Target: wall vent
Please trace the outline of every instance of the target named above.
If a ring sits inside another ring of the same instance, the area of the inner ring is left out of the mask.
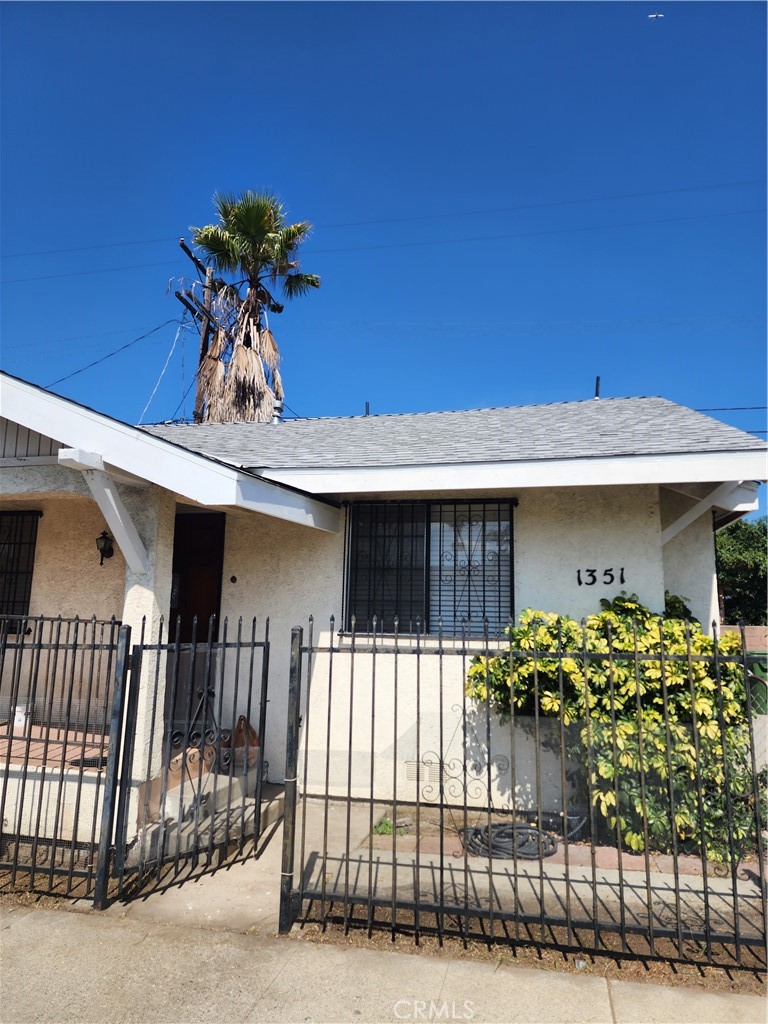
[[[426,763],[414,760],[404,761],[405,767],[405,777],[406,781],[422,784],[428,783],[439,784],[441,773],[441,764],[437,762]]]

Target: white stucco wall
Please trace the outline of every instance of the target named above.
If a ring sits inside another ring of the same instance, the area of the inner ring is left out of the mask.
[[[90,497],[73,490],[52,494],[33,494],[22,500],[8,496],[3,477],[3,495],[0,501],[0,510],[39,510],[43,514],[39,521],[30,604],[30,616],[95,617],[105,621],[114,616],[118,619],[122,617],[125,562],[119,550],[101,566],[94,539],[107,527],[99,508]],[[25,471],[39,477],[42,471]]]
[[[659,489],[655,486],[533,489],[516,492],[514,547],[515,607],[557,611],[579,617],[598,610],[600,598],[613,598],[622,590],[635,594],[653,610],[662,610],[665,585],[695,600],[692,587],[670,586],[671,577],[685,569],[692,580],[708,558],[697,546],[707,540],[698,525],[679,550],[678,567],[662,558]],[[265,750],[273,782],[283,778],[290,637],[291,628],[315,617],[315,642],[327,642],[329,618],[334,614],[336,631],[342,626],[344,535],[320,532],[257,514],[229,511],[226,524],[221,616],[228,618],[231,640],[239,617],[259,619],[258,638],[263,638],[263,620],[269,615],[271,640],[268,721]],[[147,616],[147,639],[154,640],[169,609],[175,508],[174,496],[156,488],[119,490],[150,556],[151,572],[139,578],[126,571],[119,553],[100,570],[93,540],[104,527],[76,472],[47,468],[13,471],[24,475],[24,507],[50,507],[41,524],[51,521],[50,536],[41,536],[40,563],[51,563],[40,575],[46,587],[34,593],[56,595],[89,614],[94,602],[130,623],[138,634],[142,617]],[[405,781],[406,762],[413,759],[413,685],[401,680],[403,698],[395,722],[392,685],[377,683],[376,716],[390,727],[375,737],[377,778]],[[160,689],[153,701],[154,665],[146,658],[138,714],[134,773],[138,784],[148,764],[159,767],[162,712],[156,715],[155,741],[150,749],[152,711],[163,707],[164,669],[159,670]],[[451,732],[453,746],[442,750],[450,760],[472,752],[461,747],[462,672],[454,666],[443,682],[444,730]],[[424,733],[420,750],[438,749],[436,658],[422,665]],[[331,753],[336,772],[347,764],[349,744],[342,686],[334,702]],[[353,722],[354,749],[361,755],[370,741],[371,703],[359,698]],[[559,766],[544,762],[542,782],[550,809],[559,807]],[[510,770],[496,765],[494,786],[499,802],[511,793]],[[324,718],[323,686],[316,687],[310,719],[314,726]],[[316,732],[308,744],[313,758],[325,752]],[[72,535],[84,537],[82,553],[66,546]],[[241,676],[237,713],[245,709],[247,697]],[[224,682],[224,707],[234,684],[231,670]],[[533,784],[529,762],[527,782],[521,782],[522,765],[518,765],[518,789]],[[393,762],[393,727],[397,726],[398,763]],[[342,657],[334,666],[335,679],[342,679],[344,669]],[[367,777],[362,761],[354,771],[356,782]],[[43,493],[54,480],[59,484],[55,496]],[[315,678],[328,669],[319,659],[315,666]],[[250,718],[255,726],[258,713],[254,700]],[[528,740],[520,739],[518,757],[522,755]],[[588,585],[590,568],[595,572],[595,585]]]
[[[664,578],[660,541],[660,516],[657,486],[539,489],[519,492],[519,504],[515,514],[515,607],[517,613],[528,607],[544,611],[556,611],[577,618],[599,611],[601,598],[611,599],[621,592],[634,593],[654,611],[662,611],[664,603]],[[588,586],[588,569],[595,570],[596,584]],[[583,583],[579,586],[577,574],[580,569]],[[608,570],[612,570],[614,581],[609,583]],[[620,571],[623,567],[624,583],[620,583]]]
[[[613,598],[623,589],[635,593],[654,610],[663,609],[664,577],[661,553],[658,490],[655,486],[621,488],[541,489],[518,492],[519,505],[515,512],[515,604],[518,612],[525,607],[560,611],[578,617],[599,610],[600,597]],[[342,623],[344,535],[325,534],[260,516],[227,515],[221,614],[229,618],[232,632],[238,616],[270,616],[270,698],[266,752],[272,780],[283,778],[290,632],[293,625],[306,626],[309,615],[314,615],[316,642],[326,642],[329,617],[335,614],[337,631]],[[347,724],[339,718],[332,737],[333,756],[345,761],[348,747]],[[456,712],[450,709],[461,702],[462,684],[458,676],[451,683],[446,705],[454,729]],[[597,569],[597,584],[578,586],[577,569]],[[382,721],[393,720],[386,687],[380,691]],[[424,665],[425,685],[434,685],[435,659]],[[615,581],[612,585],[603,582],[606,569],[613,569]],[[625,585],[619,584],[619,569],[624,567]],[[312,720],[323,713],[312,708]],[[356,713],[354,733],[359,734]]]
[[[693,614],[701,623],[704,630],[711,634],[713,621],[719,620],[718,608],[714,540],[711,510],[707,511],[670,540],[663,548],[664,581],[666,590],[685,599]],[[659,495],[663,530],[697,503],[696,499],[662,488]]]
[[[114,555],[101,566],[94,539],[104,530],[111,532],[79,472],[52,465],[2,470],[0,510],[37,510],[43,513],[38,526],[29,614],[34,615],[108,619],[114,617],[133,627],[132,643],[138,642],[144,620],[145,639],[150,643],[158,641],[161,620],[169,612],[174,528],[176,502],[173,495],[157,487],[139,488],[119,485],[119,494],[149,555],[149,573],[133,575],[116,543]],[[16,817],[34,802],[44,808],[40,833],[50,835],[58,806],[62,836],[71,835],[73,807],[77,792],[76,773],[67,772],[65,785],[42,786],[30,775],[22,797],[11,771],[4,810]],[[137,714],[134,771],[134,796],[148,764],[157,771],[162,747],[155,741],[150,755],[155,663],[151,654],[144,658]],[[46,674],[39,682],[34,714],[40,719],[39,703],[52,706],[49,694],[65,699],[71,674],[64,656],[57,661],[56,680],[51,677],[52,670],[46,661]],[[0,704],[8,702],[12,690],[20,699],[28,694],[7,671],[0,682]],[[81,794],[80,823],[92,820],[93,809]],[[86,781],[97,793],[96,777],[86,774]],[[158,707],[163,708],[163,686],[158,693]],[[162,731],[162,709],[155,722]],[[82,794],[91,793],[87,785]]]
[[[265,756],[270,765],[270,778],[274,781],[283,779],[291,628],[296,625],[306,626],[309,615],[314,615],[318,629],[326,628],[332,613],[337,616],[337,629],[341,623],[344,533],[330,534],[259,515],[228,514],[226,524],[221,616],[228,618],[230,634],[235,631],[238,617],[242,615],[249,634],[252,616],[258,618],[257,637],[263,638],[263,620],[269,615],[271,645],[270,654],[269,699]],[[239,709],[244,711],[246,696],[241,683]],[[253,724],[258,713],[255,707],[252,711]]]

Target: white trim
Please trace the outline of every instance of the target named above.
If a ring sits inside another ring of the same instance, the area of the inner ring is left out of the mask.
[[[265,479],[288,484],[313,493],[333,495],[447,491],[473,492],[478,490],[564,486],[581,486],[720,482],[752,479],[765,480],[768,475],[765,452],[742,451],[730,453],[710,453],[545,460],[526,462],[495,462],[479,464],[429,465],[340,469],[264,469],[261,474]]]
[[[717,487],[708,495],[699,501],[666,527],[661,533],[660,538],[662,547],[670,541],[707,511],[724,501],[726,502],[731,494],[740,487],[740,483],[726,482]]]
[[[204,506],[240,506],[270,516],[330,532],[338,532],[341,525],[340,510],[308,495],[302,495],[206,458],[21,381],[0,373],[0,399],[3,417],[39,432],[55,436],[66,446],[88,453],[97,453],[104,465],[147,481]],[[244,493],[249,495],[247,501],[241,500]]]
[[[127,564],[133,573],[140,575],[148,573],[150,564],[148,553],[136,530],[135,526],[117,491],[114,483],[104,471],[84,469],[83,476],[110,529],[125,558]]]

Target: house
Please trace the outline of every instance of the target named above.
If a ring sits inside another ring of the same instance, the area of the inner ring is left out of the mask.
[[[372,631],[411,637],[497,634],[525,606],[582,616],[625,589],[653,609],[663,609],[665,590],[685,597],[697,618],[709,625],[717,616],[713,531],[757,508],[756,480],[766,479],[766,444],[755,437],[662,398],[605,399],[512,408],[233,424],[131,426],[4,373],[0,381],[0,531],[4,572],[2,614],[116,618],[157,638],[162,618],[269,616],[272,641],[268,755],[273,781],[283,778],[290,628],[313,615],[317,631],[328,630],[331,617],[343,637]],[[114,556],[101,563],[95,542],[105,532],[114,542]],[[152,710],[145,702],[137,712],[147,720]]]

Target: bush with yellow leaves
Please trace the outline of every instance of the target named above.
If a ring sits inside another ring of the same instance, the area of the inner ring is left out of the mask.
[[[703,633],[698,621],[661,617],[640,604],[636,595],[600,602],[604,610],[579,622],[557,614],[531,610],[522,613],[519,626],[508,629],[509,649],[495,657],[475,657],[468,671],[466,695],[479,701],[490,701],[493,709],[502,716],[533,716],[562,716],[568,735],[566,754],[584,764],[585,797],[595,809],[594,838],[636,853],[641,851],[695,853],[715,862],[737,862],[755,847],[757,826],[744,668],[740,636],[728,633],[716,641]]]

